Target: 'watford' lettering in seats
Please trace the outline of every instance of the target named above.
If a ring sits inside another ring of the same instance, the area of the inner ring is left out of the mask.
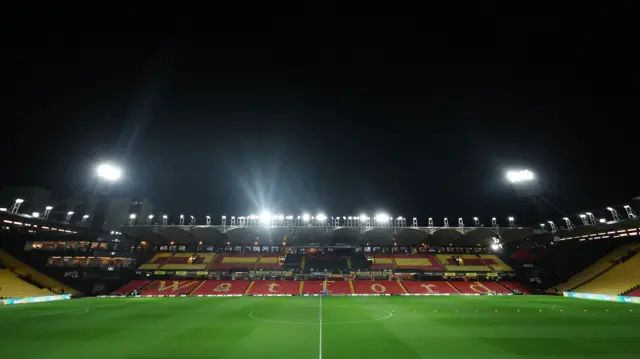
[[[460,290],[461,293],[467,294],[498,293],[504,293],[502,294],[511,293],[506,288],[495,282],[452,282],[453,285]]]
[[[303,286],[301,291],[305,293],[316,294],[323,294],[326,288],[328,294],[333,295],[352,294],[350,285],[348,281],[304,281],[301,285]]]
[[[459,292],[452,286],[448,282],[444,281],[417,282],[410,281],[404,281],[403,284],[410,293],[429,294],[437,295],[438,294],[458,294]]]
[[[405,293],[404,291],[397,281],[353,281],[356,293],[361,294],[401,294]]]
[[[178,280],[156,280],[141,292],[141,295],[183,295],[191,293],[201,282],[196,280],[186,280],[182,281]]]
[[[299,282],[293,281],[288,281],[276,280],[272,281],[260,280],[256,280],[253,285],[247,294],[250,295],[272,295],[279,294],[294,295],[298,294]]]
[[[206,280],[202,285],[197,288],[191,295],[242,295],[245,291],[250,283],[250,281],[242,280],[230,280],[226,281],[222,280]]]

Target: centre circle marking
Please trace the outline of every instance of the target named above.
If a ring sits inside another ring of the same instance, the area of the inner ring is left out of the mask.
[[[323,325],[344,324],[355,324],[371,322],[380,321],[388,319],[392,317],[393,313],[390,311],[381,309],[373,308],[366,308],[368,309],[382,312],[388,315],[378,318],[364,320],[352,321],[339,321],[327,322],[323,320],[322,323]],[[314,325],[318,325],[321,321],[284,321],[267,319],[256,317],[255,314],[266,310],[257,310],[249,313],[249,318],[259,321],[271,323],[292,324]]]

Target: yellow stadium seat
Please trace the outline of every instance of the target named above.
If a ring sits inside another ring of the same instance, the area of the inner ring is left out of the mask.
[[[417,267],[430,266],[432,265],[430,261],[426,258],[400,258],[396,257],[395,260],[397,266],[410,266]]]
[[[39,288],[21,279],[15,274],[8,270],[0,270],[0,297],[14,298],[18,298],[50,295],[55,294],[48,290]]]
[[[7,253],[1,250],[0,251],[0,258],[6,266],[22,273],[30,276],[33,281],[45,287],[50,287],[64,290],[65,293],[75,295],[81,294],[80,292],[60,282],[41,273]]]
[[[570,278],[565,282],[556,286],[561,291],[569,291],[581,285],[612,267],[615,263],[614,261],[618,258],[637,248],[639,244],[628,244],[614,250],[598,260],[580,272]]]
[[[626,261],[613,267],[599,276],[579,287],[573,290],[573,292],[613,295],[620,295],[639,285],[640,285],[640,254],[637,254]]]

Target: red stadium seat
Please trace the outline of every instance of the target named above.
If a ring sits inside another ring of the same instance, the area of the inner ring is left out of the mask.
[[[476,294],[491,293],[493,292],[506,294],[507,293],[512,293],[504,287],[499,284],[495,282],[452,282],[453,285],[460,290],[461,293],[466,294]]]
[[[405,292],[397,281],[353,281],[355,289],[357,294],[404,294]]]
[[[183,295],[191,293],[195,289],[200,285],[202,281],[196,280],[156,280],[148,286],[141,291],[140,295]]]
[[[520,293],[525,294],[531,294],[531,293],[530,289],[517,282],[503,281],[501,281],[500,284],[505,287],[509,290],[512,291],[516,288]]]
[[[324,293],[325,285],[329,295],[337,295],[352,294],[351,286],[349,281],[326,281],[326,283],[322,281],[305,281],[301,283],[301,291],[305,293],[316,294],[320,294]]]
[[[198,295],[242,295],[245,291],[251,282],[246,280],[206,280],[202,285],[197,288],[191,295],[197,296]]]
[[[459,294],[459,291],[448,282],[446,281],[435,281],[423,282],[407,281],[403,281],[404,286],[410,293],[431,294],[435,295],[440,294]]]
[[[264,280],[256,280],[251,287],[247,293],[249,295],[271,295],[280,294],[297,295],[299,292],[299,282],[295,281],[290,281],[276,280],[272,281]]]
[[[134,290],[139,289],[146,286],[151,283],[151,281],[141,280],[134,280],[116,290],[111,294],[118,295],[126,295],[130,293]]]

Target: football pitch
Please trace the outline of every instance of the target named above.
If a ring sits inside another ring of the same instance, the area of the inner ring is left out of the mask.
[[[480,296],[400,297],[238,297],[132,298],[86,299],[0,307],[0,358],[36,358],[59,359],[91,357],[115,359],[124,358],[182,359],[278,358],[312,359],[357,358],[377,359],[401,358],[640,358],[640,305],[543,296]]]

